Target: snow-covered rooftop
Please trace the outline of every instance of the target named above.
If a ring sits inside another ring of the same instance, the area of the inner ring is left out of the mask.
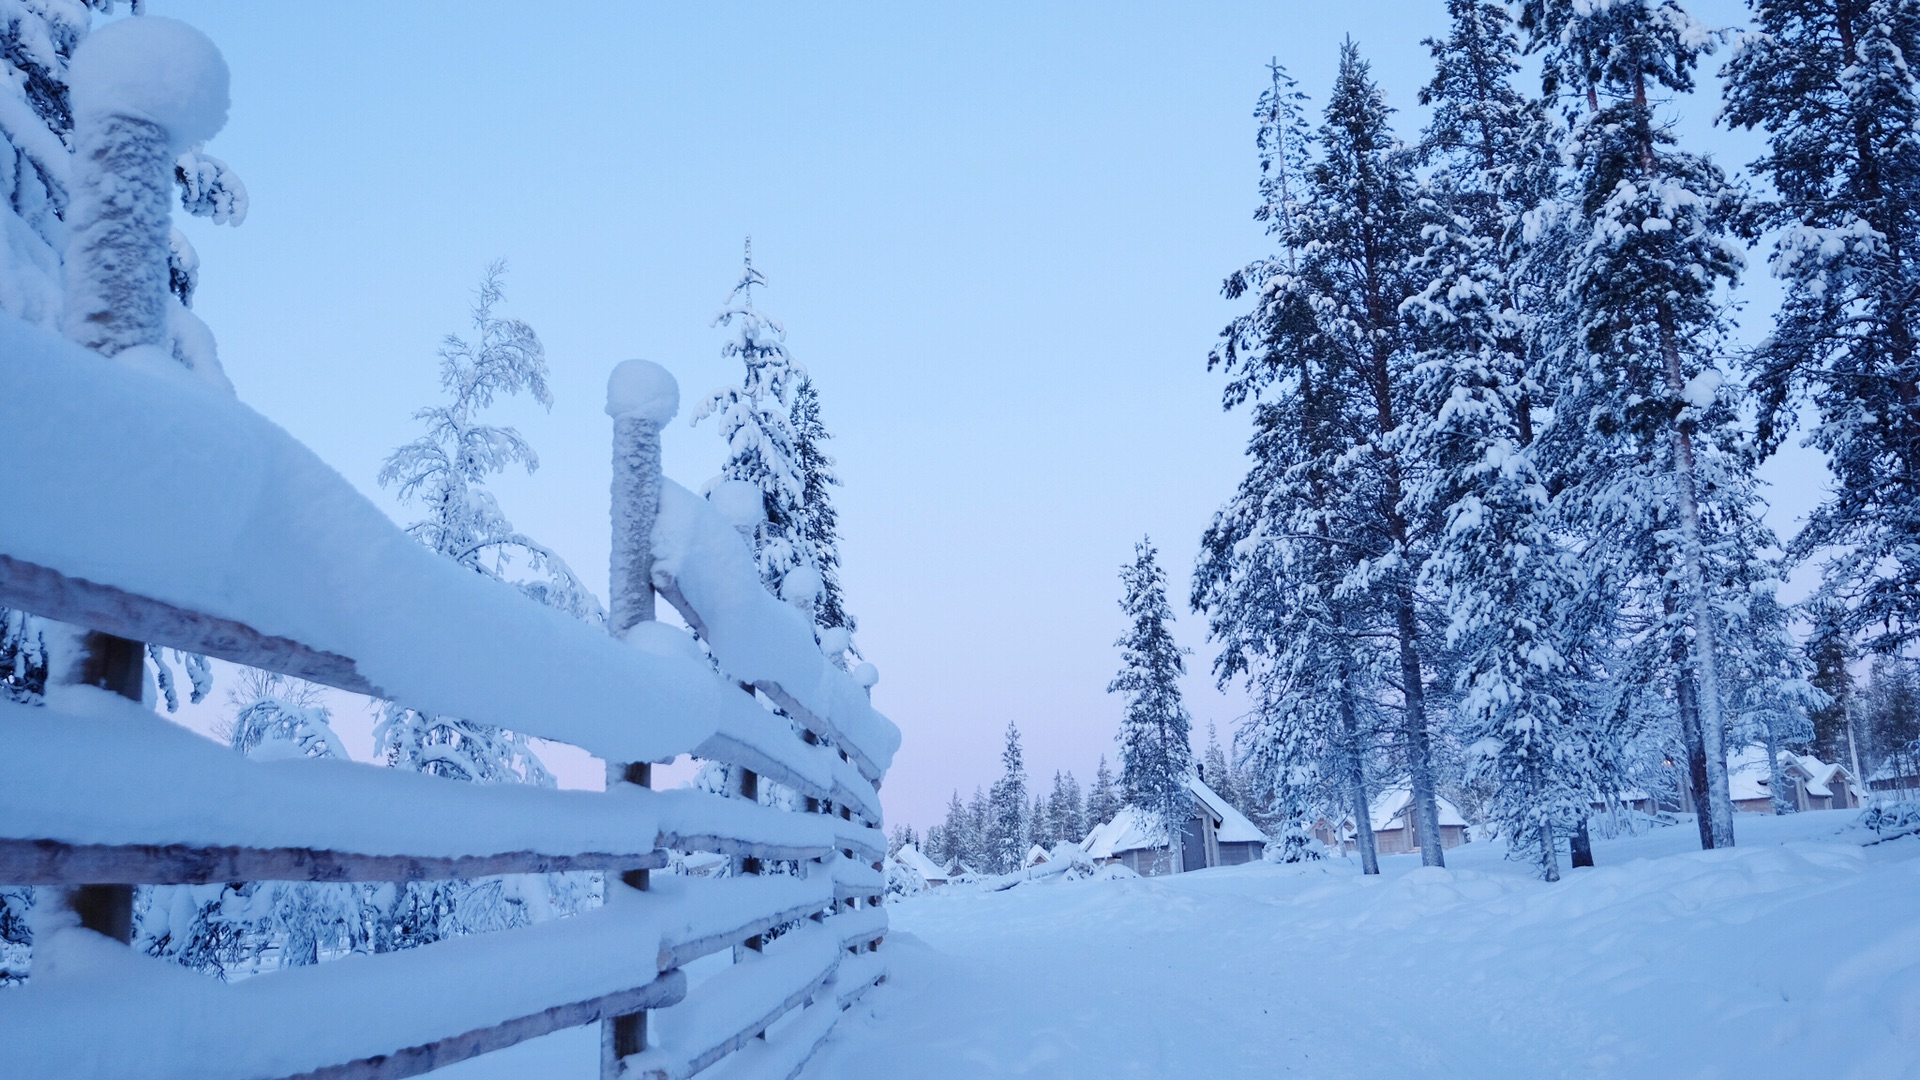
[[[1374,797],[1369,813],[1372,830],[1383,831],[1411,826],[1412,794],[1409,787],[1386,788]],[[1436,795],[1440,826],[1465,826],[1467,823],[1456,806],[1444,797]]]
[[[896,864],[915,873],[924,881],[930,884],[947,882],[949,874],[924,855],[916,845],[908,843],[895,852],[891,858]]]
[[[1081,846],[1092,858],[1099,859],[1109,858],[1126,851],[1165,847],[1167,843],[1164,832],[1144,814],[1131,806],[1123,807],[1113,820],[1094,829]],[[1199,804],[1208,812],[1214,823],[1217,840],[1221,842],[1265,842],[1268,838],[1257,826],[1196,777],[1189,777],[1189,787]]]
[[[1221,842],[1265,842],[1269,839],[1257,825],[1237,810],[1201,780],[1196,777],[1190,780],[1190,786],[1196,795],[1210,810],[1214,818],[1217,838]]]

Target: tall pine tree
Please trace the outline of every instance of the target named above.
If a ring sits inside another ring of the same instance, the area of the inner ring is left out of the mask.
[[[1389,110],[1355,46],[1348,41],[1319,133],[1320,156],[1304,164],[1305,187],[1263,183],[1263,216],[1282,250],[1227,278],[1227,297],[1254,296],[1254,309],[1230,323],[1208,362],[1228,374],[1227,407],[1255,396],[1253,465],[1237,496],[1208,530],[1195,582],[1194,606],[1209,612],[1214,638],[1225,646],[1215,672],[1222,680],[1246,670],[1249,655],[1264,657],[1263,715],[1248,730],[1261,776],[1300,790],[1292,760],[1335,760],[1366,866],[1373,866],[1365,768],[1378,720],[1391,713],[1395,748],[1414,789],[1414,821],[1425,863],[1443,863],[1426,696],[1433,642],[1415,591],[1431,524],[1407,517],[1404,500],[1414,472],[1400,428],[1410,408],[1412,349],[1399,308],[1421,284],[1409,267],[1429,212],[1418,197],[1409,157],[1388,129]],[[1287,172],[1290,160],[1266,152],[1299,130],[1296,100],[1278,68],[1260,109],[1263,173]],[[1388,657],[1368,656],[1377,640],[1391,643]],[[1295,798],[1281,813],[1298,814],[1306,808]]]
[[[1125,713],[1118,738],[1122,770],[1119,783],[1124,803],[1138,809],[1164,834],[1177,867],[1181,829],[1191,812],[1192,796],[1188,781],[1194,770],[1191,743],[1191,723],[1177,681],[1185,672],[1184,650],[1175,643],[1169,623],[1173,615],[1166,596],[1165,578],[1149,538],[1136,543],[1134,561],[1121,569],[1123,595],[1120,604],[1130,625],[1116,644],[1122,651],[1122,668],[1108,686],[1108,692],[1126,695]]]
[[[1772,333],[1752,355],[1756,387],[1762,401],[1762,436],[1770,448],[1783,440],[1801,401],[1810,399],[1818,413],[1809,441],[1828,457],[1833,482],[1793,544],[1795,554],[1828,553],[1823,591],[1840,604],[1850,630],[1870,632],[1882,649],[1894,649],[1920,632],[1920,495],[1920,239],[1920,76],[1911,67],[1920,53],[1920,7],[1909,0],[1752,0],[1757,33],[1746,35],[1725,69],[1725,123],[1767,131],[1770,149],[1751,167],[1772,183],[1776,198],[1755,205],[1754,226],[1776,233],[1770,263],[1787,290]]]
[[[831,438],[820,416],[819,399],[811,378],[803,374],[795,388],[790,420],[793,433],[795,460],[801,478],[800,535],[823,584],[814,612],[822,642],[836,662],[844,664],[847,654],[859,655],[850,645],[858,621],[846,610],[839,575],[838,520],[830,489],[839,485],[834,458],[825,452],[825,444]]]
[[[714,391],[690,417],[691,424],[716,415],[720,435],[727,445],[727,458],[707,489],[732,480],[748,483],[762,492],[764,517],[755,527],[753,542],[762,581],[775,596],[784,596],[782,585],[788,574],[803,567],[818,569],[807,537],[806,478],[799,454],[793,420],[795,388],[806,374],[787,352],[783,325],[755,309],[753,289],[766,286],[766,279],[752,264],[749,238],[740,276],[714,320],[715,326],[737,328],[737,336],[722,347],[723,356],[740,359],[744,369],[741,383]]]
[[[1574,170],[1561,221],[1568,236],[1550,360],[1558,389],[1555,425],[1543,434],[1550,483],[1561,484],[1566,516],[1590,543],[1586,557],[1619,575],[1607,588],[1616,595],[1639,596],[1652,638],[1664,643],[1689,753],[1697,746],[1705,783],[1699,792],[1703,844],[1726,847],[1734,842],[1725,752],[1728,652],[1741,646],[1727,634],[1722,615],[1747,603],[1729,579],[1744,577],[1759,514],[1752,481],[1753,449],[1737,418],[1738,392],[1713,365],[1726,328],[1726,294],[1743,264],[1732,230],[1742,209],[1740,195],[1708,157],[1678,151],[1656,114],[1654,92],[1689,93],[1699,58],[1715,39],[1672,0],[1597,4],[1576,0],[1526,0],[1521,22],[1544,53],[1548,88],[1563,93],[1576,119],[1569,148]]]
[[[1434,171],[1429,193],[1442,215],[1415,267],[1429,277],[1423,290],[1406,305],[1418,350],[1413,407],[1406,434],[1411,459],[1420,463],[1405,498],[1409,518],[1439,521],[1423,583],[1437,597],[1453,650],[1469,782],[1492,792],[1484,809],[1508,840],[1510,855],[1534,857],[1545,880],[1558,880],[1556,828],[1574,828],[1601,787],[1599,738],[1578,691],[1584,629],[1568,625],[1578,612],[1583,573],[1552,520],[1548,487],[1534,458],[1535,406],[1541,394],[1529,330],[1541,291],[1522,256],[1523,217],[1551,195],[1557,156],[1546,111],[1513,88],[1519,46],[1504,6],[1482,0],[1448,0],[1453,29],[1445,39],[1429,40],[1437,71],[1421,98],[1434,112],[1419,149]]]
[[[1006,732],[1002,756],[1003,774],[994,784],[988,800],[983,853],[988,862],[988,872],[1008,873],[1020,868],[1030,842],[1030,831],[1027,777],[1017,725],[1010,720]]]

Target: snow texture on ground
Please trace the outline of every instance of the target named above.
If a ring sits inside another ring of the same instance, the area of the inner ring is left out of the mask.
[[[1421,869],[1416,856],[1383,857],[1383,876],[1367,880],[1345,861],[1306,869],[1257,864],[1155,879],[1042,882],[996,893],[943,889],[890,907],[889,980],[852,1009],[804,1075],[807,1080],[852,1078],[1375,1077],[1920,1077],[1920,838],[1862,847],[1850,812],[1812,812],[1781,819],[1738,815],[1739,848],[1701,853],[1690,825],[1596,844],[1601,866],[1543,885],[1486,842],[1450,851],[1448,870]],[[592,1076],[596,1036],[575,1030],[445,1071],[449,1080]]]

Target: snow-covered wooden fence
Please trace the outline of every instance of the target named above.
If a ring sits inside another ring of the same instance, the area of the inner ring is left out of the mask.
[[[57,652],[46,706],[0,705],[0,882],[40,886],[33,977],[0,995],[0,1076],[407,1077],[566,1027],[603,1022],[603,1077],[792,1076],[825,1037],[842,1009],[885,975],[876,947],[886,932],[878,787],[899,738],[859,683],[820,653],[808,615],[765,591],[741,535],[704,500],[658,475],[658,455],[632,451],[664,421],[658,398],[628,400],[616,462],[615,637],[428,553],[287,433],[231,398],[156,364],[114,359],[2,314],[0,321],[0,603],[87,630]],[[580,870],[606,873],[605,907],[558,921],[219,983],[127,949],[132,885],[252,880],[399,881]],[[252,762],[141,707],[140,668],[100,664],[138,641],[188,650],[576,745],[610,762],[605,792],[476,785],[366,765],[323,761]],[[797,811],[690,790],[651,791],[650,764],[685,754],[732,764],[747,795],[765,778],[796,793]],[[729,855],[740,873],[716,880],[656,874],[673,850]],[[733,965],[691,986],[684,965],[732,949]],[[700,635],[648,620],[657,590]],[[665,373],[628,365],[622,371],[661,392]],[[798,874],[756,874],[774,860],[799,864]]]
[[[654,474],[627,486],[652,498],[646,535],[617,537],[616,555],[646,566],[615,600],[617,639],[438,558],[412,541],[290,436],[238,403],[190,382],[124,364],[0,315],[0,459],[0,603],[116,638],[184,649],[582,746],[611,762],[606,792],[477,785],[345,762],[251,762],[101,688],[56,686],[44,707],[0,706],[0,882],[43,887],[34,972],[27,986],[0,994],[0,1074],[26,1076],[383,1077],[412,1075],[565,1027],[604,1021],[603,1076],[791,1076],[825,1036],[841,1010],[885,973],[875,949],[886,932],[877,787],[899,738],[856,681],[821,654],[805,614],[764,591],[741,535],[704,500]],[[129,885],[250,880],[397,881],[572,870],[607,874],[605,907],[557,922],[271,973],[228,985],[170,967],[84,929],[62,928],[60,914],[125,941]],[[804,812],[690,790],[650,791],[648,765],[685,753],[733,764],[750,792],[763,776],[797,794]],[[717,880],[658,875],[673,850],[731,855],[741,873]],[[724,678],[685,629],[627,617],[635,598],[655,589],[697,630]],[[681,969],[693,959],[732,948],[736,963],[692,987]],[[754,875],[774,860],[799,862],[799,875]]]

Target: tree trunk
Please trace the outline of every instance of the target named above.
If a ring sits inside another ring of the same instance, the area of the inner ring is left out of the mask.
[[[1560,878],[1557,859],[1556,841],[1551,822],[1543,820],[1540,824],[1538,834],[1542,877],[1545,882],[1557,882]]]
[[[1795,808],[1785,794],[1786,787],[1784,770],[1780,760],[1781,749],[1777,733],[1770,722],[1766,726],[1765,750],[1768,756],[1770,805],[1773,813],[1778,817],[1794,812]]]
[[[1694,811],[1703,849],[1711,849],[1716,846],[1704,804],[1707,787],[1706,758],[1697,705],[1697,696],[1693,680],[1687,672],[1682,671],[1676,686],[1676,695],[1683,740],[1686,748],[1687,764],[1687,780],[1689,799]]]
[[[1727,776],[1717,652],[1717,633],[1706,583],[1697,492],[1697,467],[1688,423],[1680,421],[1671,431],[1681,530],[1682,561],[1693,625],[1693,662],[1698,681],[1697,706],[1706,777],[1704,817],[1709,820],[1714,848],[1734,846],[1730,790]],[[1680,353],[1670,313],[1663,309],[1658,320],[1662,349],[1665,354],[1668,392],[1678,398],[1684,391]]]
[[[1341,682],[1341,713],[1343,752],[1350,811],[1354,819],[1356,848],[1360,855],[1364,875],[1379,875],[1378,853],[1370,818],[1370,802],[1366,788],[1362,755],[1351,694],[1344,673]]]
[[[1423,866],[1444,866],[1444,844],[1439,825],[1429,737],[1424,708],[1424,691],[1421,666],[1416,647],[1417,622],[1411,598],[1403,594],[1397,597],[1396,617],[1399,640],[1399,656],[1403,683],[1404,727],[1413,800],[1414,825],[1421,852]]]
[[[1571,833],[1571,867],[1576,868],[1589,868],[1595,866],[1586,816],[1581,815]]]

